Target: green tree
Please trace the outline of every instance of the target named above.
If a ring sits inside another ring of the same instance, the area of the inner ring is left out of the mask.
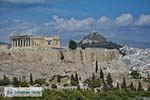
[[[75,50],[77,48],[77,44],[74,40],[70,40],[69,42],[69,46],[68,47],[73,50]]]
[[[75,74],[75,80],[77,83],[78,84],[79,84],[79,80],[77,72]]]
[[[85,49],[87,48],[83,45],[81,45],[82,50],[83,49]]]
[[[29,87],[29,83],[25,81],[19,83],[21,87]]]
[[[130,75],[132,76],[132,78],[136,79],[140,78],[141,75],[140,74],[137,70],[133,70]]]
[[[74,85],[74,81],[75,79],[73,75],[73,73],[70,78],[70,84],[73,85]]]
[[[14,77],[13,78],[12,84],[16,87],[19,87],[20,82],[19,82],[18,78]]]
[[[3,80],[8,78],[7,77],[6,75],[3,75]]]
[[[61,79],[60,75],[57,75],[57,82],[60,83],[61,81]]]
[[[117,87],[115,88],[119,90],[120,88],[120,86],[118,82],[117,83]]]
[[[95,74],[93,72],[92,76],[92,80],[95,80]]]
[[[150,84],[147,89],[149,92],[150,90]]]
[[[138,82],[138,86],[137,90],[140,91],[142,91],[143,90],[141,82]]]
[[[94,88],[102,86],[101,85],[101,80],[99,79],[94,78],[96,79],[86,79],[84,83],[87,83],[89,88]]]
[[[5,83],[3,84],[8,85],[11,83],[10,79],[6,76],[4,76],[4,80],[3,78],[4,82]]]
[[[126,90],[127,89],[126,80],[124,76],[123,81],[121,87],[122,89]]]
[[[97,73],[98,69],[98,61],[96,59],[95,66],[95,73]]]
[[[113,81],[113,80],[110,73],[108,73],[107,78],[107,83],[110,88],[113,88],[113,83],[112,85]]]
[[[75,77],[74,76],[72,73],[70,80],[70,84],[73,86],[78,86],[79,82],[78,80],[78,76],[76,72]]]
[[[30,85],[33,85],[33,77],[31,72],[30,75]]]
[[[51,86],[53,89],[57,89],[57,85],[56,84],[52,84]]]
[[[134,91],[135,90],[133,82],[131,82],[129,86],[130,90]]]
[[[5,86],[10,84],[11,83],[9,78],[5,76],[2,77],[4,78],[0,80],[0,86]]]
[[[46,79],[38,78],[40,79],[35,79],[34,84],[37,84],[42,85],[46,83]]]
[[[104,74],[102,69],[100,69],[100,80],[101,78],[103,83],[104,80]]]

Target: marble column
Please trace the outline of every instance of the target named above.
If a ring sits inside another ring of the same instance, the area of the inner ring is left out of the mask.
[[[15,47],[15,39],[13,39],[13,43],[12,46]]]
[[[19,38],[19,47],[21,47],[21,40]]]
[[[23,39],[23,45],[25,48],[25,39]]]
[[[18,43],[20,43],[18,41],[20,40],[16,39],[16,47],[18,47]]]
[[[14,40],[12,40],[12,47],[14,47]]]
[[[30,38],[30,47],[32,47],[33,46],[32,41]]]
[[[29,38],[29,48],[31,43],[30,39]]]
[[[24,39],[22,39],[22,47],[24,47]]]
[[[20,38],[20,48],[22,46],[22,42]]]
[[[20,39],[18,39],[18,47],[20,47]]]
[[[23,40],[21,38],[21,47],[23,47]]]
[[[30,48],[30,40],[28,38],[28,45]]]
[[[26,47],[28,47],[28,42],[26,38],[25,42],[26,40]]]
[[[17,47],[17,39],[15,39],[14,47]]]
[[[15,39],[13,39],[13,47],[15,47],[15,43],[16,43]]]

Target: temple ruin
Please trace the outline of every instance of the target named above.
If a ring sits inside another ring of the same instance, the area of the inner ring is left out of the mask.
[[[60,37],[56,36],[50,37],[34,36],[30,35],[13,35],[12,37],[11,35],[12,44],[12,48],[50,48],[48,47],[53,48],[60,48]]]

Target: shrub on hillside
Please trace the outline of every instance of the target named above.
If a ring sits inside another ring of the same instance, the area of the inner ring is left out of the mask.
[[[77,48],[77,44],[74,40],[70,40],[69,42],[69,46],[68,47],[73,50],[75,50]]]
[[[57,85],[56,84],[52,84],[51,87],[51,88],[56,89],[57,89]]]
[[[101,85],[101,80],[100,79],[96,79],[90,80],[92,79],[86,79],[84,83],[87,83],[89,88],[94,88],[102,86]]]
[[[131,78],[138,79],[139,79],[141,75],[140,74],[137,70],[133,70],[130,75],[133,77]]]
[[[37,84],[42,85],[46,83],[46,80],[41,78],[40,79],[36,79],[34,82],[34,84]]]
[[[24,82],[20,82],[20,86],[23,87],[29,87],[29,83],[25,81]]]
[[[11,83],[9,78],[8,77],[4,75],[3,77],[4,78],[0,80],[0,86],[5,86],[10,84]]]

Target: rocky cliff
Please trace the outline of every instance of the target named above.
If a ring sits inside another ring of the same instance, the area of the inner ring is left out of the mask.
[[[97,48],[93,49],[88,49],[80,50],[82,49],[75,50],[61,49],[63,50],[47,49],[1,49],[0,52],[0,75],[1,77],[5,74],[10,77],[17,76],[17,77],[22,76],[26,76],[28,77],[30,73],[32,73],[34,78],[38,78],[42,77],[43,78],[50,79],[55,75],[67,75],[69,76],[74,73],[77,72],[82,79],[86,79],[86,78],[91,76],[95,71],[95,62],[97,61],[99,66],[99,70],[101,67],[106,73],[110,72],[113,73],[114,78],[115,77],[119,77],[117,76],[120,75],[124,76],[126,74],[127,70],[124,63],[123,63],[119,60],[121,56],[117,50],[95,49]],[[98,72],[99,72],[98,70],[97,75],[99,75]]]

